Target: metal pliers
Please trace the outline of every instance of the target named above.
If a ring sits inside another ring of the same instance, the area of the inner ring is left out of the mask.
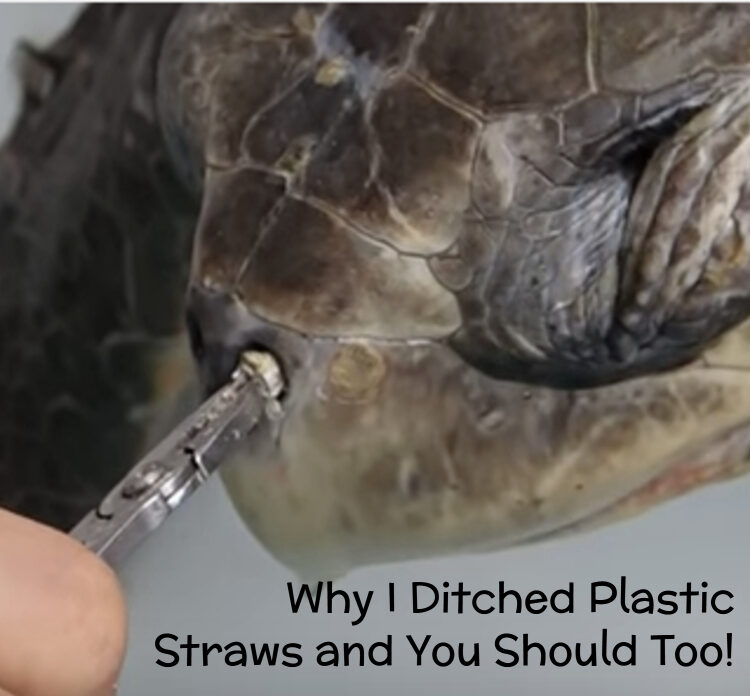
[[[255,429],[264,418],[277,419],[281,416],[280,399],[284,389],[284,380],[279,364],[270,353],[252,350],[243,353],[228,383],[217,391],[134,466],[124,479],[109,492],[96,509],[88,513],[71,531],[71,535],[109,563],[115,564],[122,559],[144,538],[161,525],[166,518],[216,470],[234,444]]]

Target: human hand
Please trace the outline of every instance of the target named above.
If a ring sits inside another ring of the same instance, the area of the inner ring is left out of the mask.
[[[108,696],[115,692],[115,684],[123,659],[126,640],[126,613],[124,601],[116,576],[105,564],[74,540],[62,533],[0,509],[0,696]]]

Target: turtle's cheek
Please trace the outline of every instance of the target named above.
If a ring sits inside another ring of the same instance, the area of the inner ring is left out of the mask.
[[[197,363],[202,387],[206,394],[211,393],[227,381],[238,362],[240,354],[249,348],[262,349],[271,352],[280,363],[286,379],[290,380],[299,368],[305,352],[305,342],[300,336],[269,324],[249,312],[241,301],[226,293],[213,291],[202,287],[194,286],[189,289],[186,320],[192,351]]]

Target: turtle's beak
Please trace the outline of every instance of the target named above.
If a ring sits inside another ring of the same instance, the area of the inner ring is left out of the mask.
[[[233,458],[222,466],[221,474],[234,505],[260,541],[285,563],[308,576],[332,577],[355,565],[450,552],[505,547],[620,519],[697,486],[748,471],[750,372],[744,368],[750,337],[750,323],[727,336],[699,361],[672,371],[587,390],[563,390],[492,379],[468,365],[448,347],[435,342],[410,343],[357,338],[312,337],[279,328],[253,314],[239,297],[196,286],[189,293],[189,319],[192,342],[205,390],[212,391],[228,377],[243,349],[266,348],[280,360],[288,386],[282,418],[242,442]]]

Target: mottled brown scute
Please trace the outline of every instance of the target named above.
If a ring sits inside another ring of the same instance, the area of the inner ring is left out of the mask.
[[[447,335],[458,326],[459,316],[454,297],[437,284],[423,259],[399,256],[391,249],[364,239],[327,214],[299,201],[290,199],[284,202],[274,221],[257,245],[238,286],[249,307],[260,316],[303,332],[324,335],[358,335],[390,338],[435,337]]]
[[[233,162],[240,156],[243,139],[248,123],[248,114],[256,114],[270,102],[276,99],[302,76],[306,58],[311,57],[311,43],[307,37],[295,37],[276,41],[245,41],[220,61],[221,77],[215,80],[210,96],[209,135],[206,144],[206,156],[211,163],[221,165]],[[257,70],[257,65],[264,65],[264,70]],[[252,80],[248,80],[249,73],[253,75]]]
[[[380,169],[380,180],[387,189],[397,208],[412,226],[424,232],[424,252],[442,251],[452,243],[460,230],[463,215],[470,203],[469,186],[472,162],[478,131],[478,124],[435,100],[406,80],[402,79],[384,88],[378,96],[373,115],[373,128],[382,151]],[[404,139],[404,133],[409,133],[411,137]]]
[[[180,125],[191,148],[201,150],[194,156],[217,165],[226,165],[237,160],[248,119],[291,87],[304,75],[314,54],[311,39],[299,22],[301,8],[288,5],[266,12],[251,5],[195,6],[184,8],[171,28],[160,63],[160,109],[164,126]]]
[[[369,144],[363,106],[357,98],[340,116],[336,135],[319,144],[311,158],[305,174],[304,188],[307,194],[321,199],[325,199],[338,209],[348,211],[354,221],[359,222],[371,206],[374,184],[370,179],[370,173],[375,155]],[[369,227],[366,219],[364,227]],[[372,228],[377,231],[377,225]]]
[[[568,5],[459,4],[438,6],[423,43],[419,50],[416,70],[431,82],[447,90],[471,107],[484,113],[493,113],[513,105],[564,102],[585,92],[587,88],[586,56],[587,44],[586,8],[582,5]]]
[[[252,161],[271,167],[280,161],[287,150],[302,138],[310,139],[314,148],[325,140],[335,128],[339,120],[347,111],[346,99],[350,97],[352,89],[347,78],[334,85],[320,84],[313,75],[308,75],[299,82],[295,89],[287,93],[267,108],[255,119],[245,133],[243,147]]]
[[[245,169],[229,172],[209,171],[203,188],[209,195],[204,196],[204,204],[198,227],[199,243],[196,250],[196,259],[202,270],[203,283],[208,286],[231,287],[240,275],[246,260],[262,233],[270,215],[284,195],[284,186],[281,178],[268,173]]]

